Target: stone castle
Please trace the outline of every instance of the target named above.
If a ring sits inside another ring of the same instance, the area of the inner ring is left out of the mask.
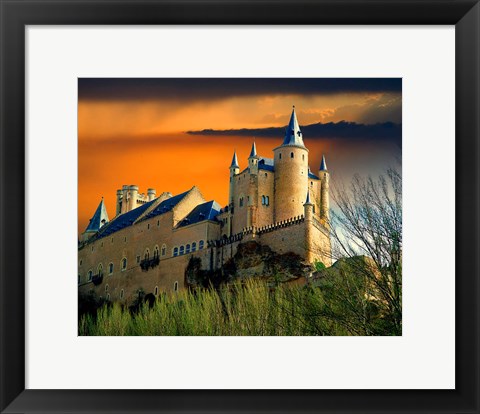
[[[78,278],[79,292],[94,294],[107,300],[128,303],[138,297],[138,291],[157,296],[162,292],[176,291],[185,287],[185,272],[191,257],[200,258],[202,270],[219,270],[236,252],[239,244],[254,240],[280,254],[290,252],[297,254],[308,264],[318,260],[327,266],[331,266],[331,250],[329,226],[329,174],[324,156],[316,176],[309,168],[309,151],[305,146],[294,108],[282,144],[273,149],[273,159],[257,155],[255,142],[253,143],[247,167],[241,171],[235,151],[229,170],[229,203],[223,208],[215,201],[206,201],[197,187],[176,195],[166,192],[157,195],[155,189],[148,189],[146,194],[140,194],[138,186],[128,185],[117,191],[116,215],[110,222],[103,198],[79,241],[78,260]]]

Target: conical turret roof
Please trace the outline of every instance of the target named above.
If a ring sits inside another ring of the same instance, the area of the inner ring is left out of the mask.
[[[307,193],[306,200],[304,204],[305,205],[312,205],[310,197],[310,192],[308,187],[307,189]]]
[[[90,220],[90,222],[85,231],[86,232],[95,232],[99,230],[102,226],[109,222],[109,220],[105,204],[104,205],[103,196],[102,199],[97,208],[93,216]]]
[[[322,157],[320,168],[320,171],[327,171],[326,160],[325,162],[325,157],[323,154]]]
[[[234,152],[230,168],[239,168],[238,160],[237,155],[235,150]]]
[[[286,130],[284,140],[282,146],[297,146],[305,148],[302,133],[299,126],[298,121],[296,116],[295,107],[293,108],[289,124]]]
[[[255,140],[252,145],[251,152],[249,156],[249,158],[256,157],[257,155],[256,145]]]

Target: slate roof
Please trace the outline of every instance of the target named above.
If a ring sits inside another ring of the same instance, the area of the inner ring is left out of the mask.
[[[109,220],[106,208],[104,202],[102,197],[102,199],[98,206],[85,231],[86,232],[96,232],[102,227],[107,224]]]
[[[320,171],[327,171],[326,160],[325,162],[325,157],[326,156],[322,155],[322,159],[320,167]]]
[[[200,222],[206,220],[215,220],[216,216],[220,213],[221,207],[218,203],[212,200],[197,206],[179,223],[177,227],[182,227]]]
[[[239,168],[238,160],[237,156],[236,151],[234,151],[233,158],[232,157],[231,167],[234,167]]]
[[[252,145],[251,151],[249,157],[249,158],[256,157],[257,155],[256,145],[255,140]]]
[[[319,177],[315,175],[310,171],[308,173],[308,178],[317,179],[318,181]]]
[[[296,115],[295,110],[295,106],[293,108],[289,124],[286,130],[284,140],[282,146],[296,146],[300,147],[305,148],[304,141],[303,143],[302,133],[299,126]]]
[[[185,192],[172,197],[167,199],[163,201],[150,212],[146,215],[144,219],[150,218],[155,216],[160,215],[172,210],[189,192],[191,190],[189,190]]]
[[[258,162],[258,166],[259,170],[274,171],[274,163],[273,159],[266,158],[262,157],[261,156]]]
[[[153,204],[155,200],[153,200],[125,213],[118,216],[106,225],[101,228],[98,234],[98,238],[103,238],[133,224],[149,207]]]

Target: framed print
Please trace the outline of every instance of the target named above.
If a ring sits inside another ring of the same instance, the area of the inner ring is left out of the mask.
[[[443,2],[226,2],[18,2],[2,0],[1,141],[2,145],[1,354],[1,412],[187,411],[264,412],[478,412],[478,200],[479,4],[475,1]]]

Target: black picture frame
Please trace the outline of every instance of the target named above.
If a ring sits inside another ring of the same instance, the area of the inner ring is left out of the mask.
[[[0,146],[1,165],[0,214],[1,245],[0,254],[1,299],[0,364],[0,411],[6,413],[54,412],[84,413],[95,412],[173,412],[282,413],[286,412],[399,413],[479,413],[479,407],[479,242],[479,147],[480,7],[477,0],[428,0],[420,1],[356,0],[217,1],[211,0],[119,1],[0,0],[1,25]],[[321,24],[362,25],[456,25],[456,152],[455,156],[456,200],[456,390],[37,390],[25,389],[25,74],[25,25],[88,25],[212,24],[233,25]]]

